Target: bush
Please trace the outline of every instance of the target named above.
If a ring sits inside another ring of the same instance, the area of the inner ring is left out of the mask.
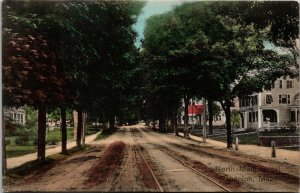
[[[37,137],[35,137],[32,141],[32,145],[35,145],[35,147],[38,143]]]
[[[12,122],[14,121],[10,118],[6,118],[5,123],[5,136],[13,136],[17,134],[15,134],[17,129],[17,125]]]
[[[30,144],[30,140],[31,141],[29,136],[27,135],[23,135],[25,136],[18,136],[15,141],[16,145],[25,146]]]
[[[50,145],[56,145],[60,140],[60,139],[54,136],[50,138],[47,140],[47,143]]]
[[[255,128],[250,127],[245,129],[247,132],[253,132],[258,130]]]
[[[10,145],[11,144],[11,140],[7,139],[6,141],[5,139],[5,145]]]

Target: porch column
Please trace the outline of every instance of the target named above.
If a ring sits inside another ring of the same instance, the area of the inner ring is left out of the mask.
[[[260,93],[258,93],[258,129],[261,129],[262,127],[262,108],[261,110],[262,102],[262,94]]]
[[[248,114],[246,111],[244,114],[244,128],[247,129],[248,127],[247,128],[248,124]]]
[[[275,109],[277,116],[277,123],[279,124],[280,122],[279,117],[280,119],[279,112],[280,112],[279,109]],[[280,125],[278,125],[278,126],[279,126]]]
[[[258,111],[258,128],[261,129],[262,127],[262,110],[259,106]]]

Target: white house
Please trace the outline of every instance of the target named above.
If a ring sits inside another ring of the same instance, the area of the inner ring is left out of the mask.
[[[281,78],[276,80],[271,90],[265,90],[259,93],[255,93],[249,96],[246,96],[239,99],[239,103],[241,119],[241,127],[246,128],[260,129],[265,128],[285,128],[294,127],[299,120],[299,78],[285,78],[287,79]]]
[[[25,110],[21,107],[22,108],[17,108],[14,107],[10,108],[4,108],[4,116],[11,119],[12,120],[16,123],[20,124],[25,125],[26,121],[26,114]]]

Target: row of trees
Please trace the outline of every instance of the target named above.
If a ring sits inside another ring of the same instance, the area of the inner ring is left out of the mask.
[[[109,121],[112,128],[115,116],[123,117],[128,106],[134,103],[130,86],[133,80],[135,65],[139,59],[137,49],[134,45],[135,35],[132,27],[143,6],[144,2],[122,1],[115,1],[111,2],[105,1],[60,2],[54,1],[4,1],[3,6],[3,103],[6,107],[12,106],[16,107],[26,105],[32,106],[38,109],[38,151],[37,156],[40,161],[45,159],[46,112],[54,108],[60,108],[62,127],[62,152],[66,154],[66,109],[75,109],[78,113],[77,140],[77,146],[81,147],[82,112],[90,113],[91,117],[102,117],[102,121]]]
[[[212,101],[219,101],[226,115],[227,147],[232,148],[231,115],[230,107],[232,107],[234,98],[268,89],[275,80],[282,76],[297,75],[296,71],[292,70],[296,63],[295,41],[298,34],[298,15],[299,7],[296,2],[194,2],[184,4],[167,13],[149,18],[145,29],[142,53],[144,61],[141,65],[144,73],[143,77],[145,89],[143,94],[147,116],[153,120],[159,120],[159,127],[163,132],[167,119],[174,123],[181,99],[184,99],[185,112],[184,129],[185,137],[189,138],[188,129],[188,102],[193,97],[202,97],[208,100],[209,111],[212,111]],[[265,49],[265,44],[271,42],[278,46],[289,48],[292,52],[284,54],[280,54],[270,49]],[[210,129],[212,121],[210,121]]]

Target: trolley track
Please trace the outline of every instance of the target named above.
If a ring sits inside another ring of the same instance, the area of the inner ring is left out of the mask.
[[[141,135],[145,137],[148,143],[149,144],[155,147],[155,148],[160,150],[168,155],[181,164],[195,173],[200,176],[203,177],[217,186],[223,190],[227,192],[233,191],[218,182],[210,177],[206,175],[202,172],[195,168],[187,164],[187,162],[183,161],[180,159],[172,152],[162,145],[153,144],[149,138],[142,130],[138,129],[136,129]]]
[[[152,178],[155,183],[156,187],[159,192],[164,192],[164,191],[159,181],[154,173],[153,169],[150,166],[146,159],[144,154],[143,153],[139,144],[137,143],[135,143],[134,146],[135,150],[136,148],[138,153],[139,153],[144,165],[145,165],[147,169],[151,175]],[[134,136],[132,130],[130,131],[132,139],[134,141],[135,141]]]

